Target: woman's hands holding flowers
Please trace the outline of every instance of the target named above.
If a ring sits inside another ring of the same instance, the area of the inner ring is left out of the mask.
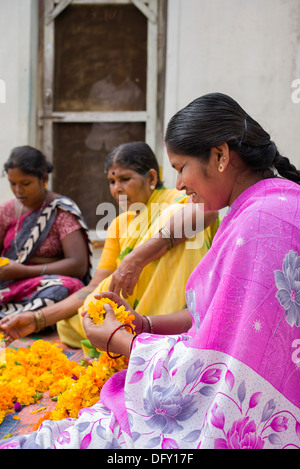
[[[129,357],[130,353],[130,348],[133,337],[132,331],[118,320],[111,305],[105,304],[104,308],[106,312],[104,321],[100,324],[95,324],[87,312],[82,313],[83,317],[83,324],[87,337],[93,346],[102,351],[107,351],[107,347],[110,353],[119,354]],[[95,296],[95,299],[99,300],[105,298],[107,298],[114,302],[119,306],[124,306],[126,311],[128,311],[130,315],[134,315],[133,325],[136,333],[140,332],[143,321],[141,316],[137,313],[123,300],[115,294],[110,292],[106,292]]]

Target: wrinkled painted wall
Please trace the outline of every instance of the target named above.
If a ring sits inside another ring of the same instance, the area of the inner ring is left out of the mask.
[[[277,144],[281,153],[289,157],[296,166],[300,167],[300,0],[169,0],[166,100],[166,116],[167,120],[178,110],[200,95],[210,92],[219,91],[230,95],[238,101],[252,117],[259,121]],[[168,162],[166,157],[164,179],[170,185],[175,184],[175,175],[171,169],[167,170]]]

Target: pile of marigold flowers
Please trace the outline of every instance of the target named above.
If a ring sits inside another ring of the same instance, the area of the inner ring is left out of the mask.
[[[44,392],[50,391],[52,386],[62,382],[67,377],[70,379],[79,377],[83,369],[77,362],[70,361],[59,347],[42,340],[38,340],[29,348],[21,348],[17,350],[10,348],[5,349],[5,361],[2,361],[0,367],[0,424],[6,414],[14,410],[20,410],[22,406],[26,406],[34,403],[40,400]]]
[[[37,340],[29,349],[21,348],[17,350],[6,348],[5,362],[0,365],[0,425],[6,414],[27,405],[32,404],[40,400],[44,392],[49,391],[50,398],[57,402],[55,409],[45,414],[40,420],[38,426],[44,419],[59,420],[69,417],[77,419],[80,409],[94,405],[98,401],[101,389],[107,380],[115,373],[127,367],[128,359],[124,357],[112,359],[105,353],[101,353],[96,361],[87,366],[70,361],[59,346],[43,340]],[[94,303],[90,303],[88,312],[95,323],[100,324],[104,319],[105,315],[104,304],[108,302],[112,307],[118,320],[123,324],[130,324],[135,317],[127,312],[123,306],[120,307],[109,299],[102,299]]]

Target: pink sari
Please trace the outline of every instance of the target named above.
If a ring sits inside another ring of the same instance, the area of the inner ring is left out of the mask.
[[[186,286],[187,304],[193,319],[193,326],[189,333],[176,336],[140,335],[135,341],[127,371],[118,373],[107,382],[101,393],[101,400],[93,407],[82,410],[78,420],[67,419],[59,422],[44,422],[38,432],[6,441],[2,447],[31,448],[102,448],[183,449],[224,448],[275,449],[300,447],[300,243],[300,186],[286,180],[269,179],[258,183],[241,194],[223,220],[210,250],[192,274]]]

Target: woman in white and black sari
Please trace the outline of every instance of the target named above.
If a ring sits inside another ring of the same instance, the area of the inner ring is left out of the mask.
[[[0,206],[0,244],[2,260],[0,268],[0,319],[12,313],[39,309],[50,304],[60,301],[79,289],[90,281],[90,246],[87,227],[80,211],[76,204],[69,198],[52,192],[47,189],[48,174],[53,170],[52,165],[39,150],[28,146],[14,148],[4,167],[6,173],[15,198],[5,203]]]

